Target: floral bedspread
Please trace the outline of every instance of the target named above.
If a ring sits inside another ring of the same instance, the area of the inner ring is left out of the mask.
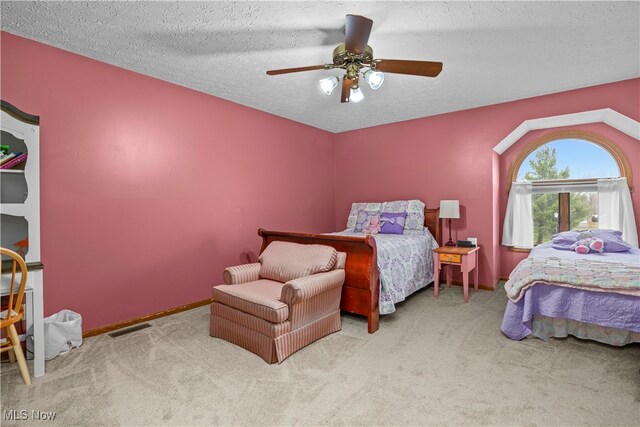
[[[520,262],[511,274],[505,286],[508,297],[515,302],[521,299],[525,290],[539,282],[553,283],[553,285],[580,288],[595,291],[613,292],[617,293],[640,296],[640,265],[634,264],[610,262],[588,259],[566,259],[554,257],[529,257]]]
[[[426,228],[423,235],[408,235],[378,234],[374,236],[377,249],[377,260],[381,285],[379,300],[379,314],[389,314],[396,311],[395,304],[404,300],[408,296],[432,282],[434,277],[433,255],[432,251],[438,247],[437,243]],[[334,234],[362,237],[362,233],[356,233],[347,231]]]

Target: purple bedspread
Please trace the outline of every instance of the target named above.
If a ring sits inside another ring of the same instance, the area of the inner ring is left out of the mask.
[[[531,322],[534,315],[540,315],[551,317],[566,318],[582,322],[631,331],[640,332],[640,299],[634,296],[611,293],[595,292],[573,288],[560,287],[545,283],[539,283],[527,290],[523,298],[517,304],[509,300],[506,307],[501,330],[512,340],[521,340],[532,333]]]
[[[583,289],[555,286],[551,283],[540,282],[527,289],[523,297],[516,304],[508,299],[501,330],[510,338],[519,341],[532,333],[531,322],[534,315],[570,319],[581,322],[630,331],[640,332],[640,298],[633,296],[607,292],[595,292]],[[534,247],[529,257],[552,257],[582,259],[589,258],[603,261],[631,263],[640,264],[640,252],[636,247],[625,253],[613,253],[580,255],[572,251],[564,251],[553,249],[550,242]]]

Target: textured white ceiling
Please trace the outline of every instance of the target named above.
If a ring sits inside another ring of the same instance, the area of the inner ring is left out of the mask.
[[[340,132],[631,78],[640,76],[640,2],[198,2],[15,2],[2,0],[1,7],[3,30],[105,62],[175,83],[332,132]],[[343,41],[344,18],[347,13],[363,15],[375,20],[369,42],[377,58],[443,61],[444,69],[436,79],[387,73],[384,84],[376,93],[364,86],[365,100],[359,104],[340,104],[338,89],[329,97],[320,92],[316,81],[335,72],[323,70],[268,77],[265,70],[329,63],[334,46]]]

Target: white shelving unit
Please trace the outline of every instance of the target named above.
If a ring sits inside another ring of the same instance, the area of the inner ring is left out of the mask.
[[[26,297],[26,317],[27,335],[33,336],[34,370],[33,374],[37,377],[44,375],[43,278],[43,266],[41,261],[40,230],[40,140],[39,117],[24,113],[7,102],[1,101],[0,128],[2,135],[2,145],[15,145],[25,149],[28,155],[23,169],[10,169],[0,170],[0,211],[2,236],[2,246],[15,250],[14,242],[28,238],[28,248],[25,257],[28,269]],[[6,284],[3,276],[1,291],[3,295],[8,291],[9,279]]]
[[[20,116],[20,111],[3,102],[1,114],[0,129],[3,133],[2,138],[4,145],[5,137],[5,132],[26,145],[28,156],[23,170],[19,169],[5,169],[0,171],[0,180],[9,179],[8,175],[23,174],[26,181],[27,193],[23,203],[4,203],[4,200],[0,200],[0,214],[24,217],[28,224],[28,233],[29,245],[25,259],[26,263],[41,262],[40,243],[40,188],[39,135],[40,131],[38,121],[35,117],[23,113],[24,118]]]

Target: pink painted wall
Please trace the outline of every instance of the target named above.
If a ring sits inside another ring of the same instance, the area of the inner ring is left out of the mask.
[[[351,202],[415,198],[425,201],[428,207],[437,207],[441,199],[459,199],[462,207],[462,218],[453,223],[454,239],[475,236],[483,247],[480,268],[480,283],[493,285],[500,277],[508,274],[522,255],[509,252],[500,245],[502,221],[505,207],[504,171],[513,159],[517,146],[500,156],[491,149],[524,120],[603,108],[611,108],[636,120],[640,120],[640,78],[505,103],[344,133],[336,135],[336,226],[343,229]],[[601,131],[619,144],[629,157],[634,175],[634,186],[637,186],[640,172],[638,142],[616,131],[609,129]],[[635,190],[633,198],[637,221],[640,220],[640,194]],[[531,132],[516,145],[520,146],[537,134]],[[577,129],[591,129],[588,125]],[[373,178],[382,175],[384,179]]]
[[[259,228],[322,232],[335,230],[333,170],[334,156],[332,134],[204,94],[106,64],[3,32],[1,36],[2,98],[26,112],[41,116],[41,196],[42,258],[45,265],[45,315],[67,308],[82,313],[85,330],[209,298],[212,285],[220,283],[224,267],[240,263],[260,251]]]
[[[441,199],[460,199],[463,217],[453,223],[453,239],[476,236],[483,247],[480,268],[480,283],[492,286],[499,277],[507,275],[522,255],[509,252],[499,245],[506,198],[505,173],[519,148],[543,132],[531,132],[500,157],[491,149],[523,120],[608,107],[640,120],[640,78],[615,83],[333,135],[329,133],[3,32],[1,36],[2,98],[26,111],[41,116],[42,257],[45,264],[45,314],[68,308],[83,314],[85,330],[178,306],[209,297],[211,285],[218,283],[224,267],[254,259],[261,241],[256,234],[257,227],[316,232],[343,229],[351,202],[418,198],[435,208]],[[600,132],[617,142],[630,158],[636,188],[640,188],[639,142],[603,125],[591,125],[578,128]],[[633,192],[636,219],[640,223],[640,191]]]
[[[492,285],[494,272],[498,267],[493,250],[493,206],[491,132],[484,127],[486,118],[474,111],[448,114],[343,133],[336,136],[336,225],[344,228],[351,203],[355,201],[379,201],[416,198],[425,202],[427,207],[436,208],[442,199],[459,199],[461,207],[461,219],[452,221],[453,240],[468,237],[477,237],[480,245],[484,247],[480,254],[480,284]],[[444,226],[443,237],[447,241],[448,231]],[[508,129],[500,127],[503,131],[508,133]],[[466,121],[462,127],[461,120]]]

